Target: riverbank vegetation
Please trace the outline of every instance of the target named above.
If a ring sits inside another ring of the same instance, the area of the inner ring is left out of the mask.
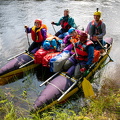
[[[76,108],[80,110],[76,112],[74,104],[70,106],[72,107],[66,108],[55,106],[54,106],[49,110],[45,111],[41,113],[30,114],[31,105],[28,99],[26,99],[27,93],[27,91],[23,91],[21,95],[17,97],[13,95],[11,91],[7,93],[4,93],[1,89],[0,92],[1,96],[0,97],[0,116],[1,116],[0,120],[118,120],[120,117],[120,90],[109,90],[111,89],[107,90],[107,94],[105,93],[100,94],[94,99],[89,99],[91,100],[85,99],[83,100],[85,101],[89,101],[86,106],[83,107],[79,106],[79,103],[76,103],[78,108]],[[72,104],[69,99],[69,103],[68,104]],[[68,103],[64,103],[66,104]]]

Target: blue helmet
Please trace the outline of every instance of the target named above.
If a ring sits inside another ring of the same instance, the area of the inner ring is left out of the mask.
[[[47,41],[46,40],[43,44],[43,48],[46,50],[50,49],[50,43]]]
[[[68,31],[69,35],[70,34],[74,31],[75,31],[75,28],[70,28]]]

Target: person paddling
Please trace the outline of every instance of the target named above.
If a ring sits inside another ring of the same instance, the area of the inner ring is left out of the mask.
[[[94,14],[94,20],[91,21],[88,25],[86,29],[86,34],[87,32],[90,36],[90,39],[94,42],[94,46],[96,50],[100,50],[102,54],[104,51],[105,50],[101,47],[100,43],[101,43],[103,47],[105,44],[104,40],[103,42],[103,37],[106,33],[106,27],[105,23],[101,20],[100,21],[101,16],[101,12],[99,10],[98,12],[98,7],[96,12],[94,12],[93,16]]]
[[[58,23],[52,22],[50,23],[57,26],[61,25],[62,28],[54,35],[62,39],[67,35],[68,35],[68,30],[72,27],[76,28],[76,25],[73,18],[69,16],[69,11],[70,10],[66,9],[64,11],[64,16],[60,19]]]
[[[94,48],[93,43],[92,41],[87,39],[88,37],[88,35],[84,32],[80,32],[80,34],[79,41],[74,44],[75,54],[75,55],[70,57],[65,63],[63,67],[65,71],[66,70],[68,71],[65,73],[71,77],[72,77],[72,75],[77,79],[79,79],[81,77],[82,73],[84,73],[89,67],[91,65],[94,58]]]
[[[39,49],[43,42],[47,37],[47,26],[43,24],[42,25],[42,20],[38,19],[36,19],[34,23],[34,26],[31,28],[27,27],[29,26],[23,26],[26,28],[26,32],[29,33],[31,33],[31,37],[33,41],[33,42],[28,49],[29,53],[32,53],[33,54]]]

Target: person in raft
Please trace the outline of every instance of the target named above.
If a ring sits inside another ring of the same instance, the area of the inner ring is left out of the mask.
[[[74,44],[75,54],[70,57],[65,63],[63,67],[65,71],[66,70],[67,71],[66,74],[71,77],[73,76],[75,79],[79,79],[83,73],[87,70],[92,63],[94,56],[94,46],[92,41],[87,39],[88,37],[88,35],[84,32],[83,31],[81,32],[80,33],[79,41]]]
[[[106,27],[105,23],[101,20],[100,21],[101,13],[102,12],[98,11],[98,7],[96,12],[94,12],[93,16],[94,14],[94,20],[91,21],[88,25],[86,29],[86,34],[87,32],[90,36],[90,40],[92,40],[94,44],[94,48],[97,50],[100,50],[101,53],[105,52],[103,51],[105,50],[101,47],[105,45],[105,40],[104,42],[103,37],[106,33]]]
[[[68,50],[71,51],[71,54],[72,54],[72,51],[71,50],[73,49],[73,44],[71,43],[75,43],[78,42],[80,36],[80,32],[82,31],[76,29],[72,27],[72,29],[71,27],[68,31],[69,35],[68,35],[63,39],[63,43],[65,47],[63,50],[64,52],[64,50]]]
[[[58,23],[52,22],[50,23],[57,26],[61,25],[62,28],[54,35],[62,39],[67,35],[68,35],[68,30],[72,27],[77,28],[76,24],[75,23],[73,18],[69,16],[69,11],[70,10],[66,9],[64,11],[64,16],[60,19]]]
[[[31,37],[33,41],[33,42],[28,49],[29,53],[30,53],[34,54],[40,47],[42,45],[44,41],[47,37],[47,26],[43,24],[42,25],[42,20],[38,19],[37,18],[34,22],[34,26],[31,28],[30,28],[27,26],[25,26],[26,30],[27,33],[31,33]]]

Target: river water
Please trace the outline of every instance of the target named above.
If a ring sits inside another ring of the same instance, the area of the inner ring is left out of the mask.
[[[22,52],[28,48],[28,43],[24,28],[24,25],[29,25],[27,26],[32,27],[35,19],[42,19],[44,24],[48,25],[48,32],[52,34],[56,33],[52,27],[51,23],[52,21],[56,22],[63,16],[63,12],[66,8],[70,10],[70,16],[72,16],[75,20],[76,24],[79,25],[79,29],[84,28],[86,28],[87,24],[92,20],[93,20],[93,14],[97,7],[102,11],[102,18],[105,23],[107,28],[107,32],[105,37],[112,37],[114,40],[113,46],[110,55],[114,62],[110,62],[105,68],[100,71],[101,72],[101,76],[99,78],[101,82],[99,83],[104,86],[112,88],[120,88],[120,68],[119,70],[120,64],[120,53],[119,55],[120,48],[119,46],[120,42],[119,37],[120,39],[120,14],[119,10],[120,6],[120,1],[118,0],[74,0],[40,0],[0,0],[0,67],[7,63],[7,59],[17,54]],[[21,97],[24,93],[24,91],[27,91],[27,98],[30,98],[30,104],[32,104],[36,98],[37,96],[44,87],[40,88],[39,85],[41,82],[37,77],[35,73],[28,73],[26,76],[13,83],[5,85],[0,87],[7,95],[12,96],[17,95],[17,100],[18,102],[18,97]],[[55,26],[56,31],[60,29],[60,27]],[[29,35],[30,42],[32,42],[30,38],[30,36]],[[21,104],[18,105],[21,106]],[[28,80],[25,79],[30,79]],[[16,103],[18,106],[17,102]]]

